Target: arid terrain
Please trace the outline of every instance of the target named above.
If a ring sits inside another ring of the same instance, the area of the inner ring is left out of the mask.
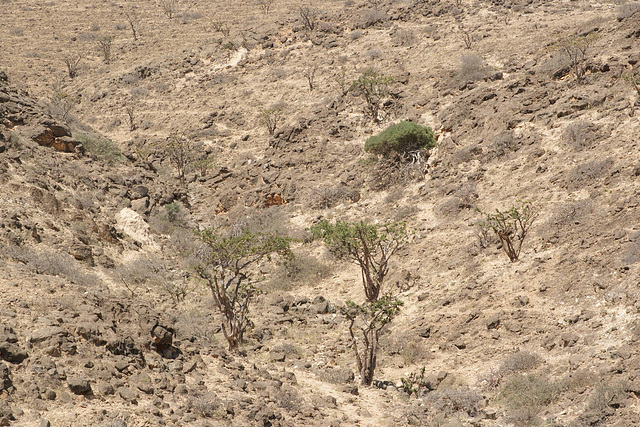
[[[56,1],[0,0],[0,426],[181,426],[640,426],[640,2],[521,0],[348,0],[305,3],[281,0],[188,0]],[[405,304],[381,333],[373,386],[362,386],[350,338],[346,301],[365,302],[359,266],[334,256],[308,230],[322,219],[406,224],[410,239],[391,257],[385,288]],[[250,321],[238,353],[228,349],[212,294],[194,269],[203,253],[196,230],[211,228],[223,233],[264,232],[290,237],[294,260],[266,259],[251,272],[262,278],[249,310]],[[438,144],[417,160],[390,160],[364,152],[366,139],[405,119],[433,129]],[[528,200],[537,212],[517,261],[511,263],[496,235],[481,225],[489,213],[517,206]],[[371,70],[388,79],[374,118],[352,83]],[[182,162],[176,161],[175,144],[187,150]]]

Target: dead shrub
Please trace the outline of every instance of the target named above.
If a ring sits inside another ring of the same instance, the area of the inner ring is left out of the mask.
[[[89,287],[96,287],[102,285],[102,281],[94,274],[85,272],[80,268],[78,263],[72,256],[67,253],[50,249],[31,250],[25,247],[19,246],[6,246],[4,250],[0,255],[9,258],[27,265],[28,268],[37,274],[56,276],[62,277],[78,285]]]
[[[538,354],[525,351],[519,351],[513,354],[512,354],[505,359],[500,366],[498,372],[503,376],[507,376],[516,373],[523,373],[531,371],[541,364],[543,360]]]
[[[459,67],[457,73],[457,80],[462,83],[469,82],[474,82],[486,78],[489,74],[489,68],[485,61],[478,55],[474,53],[468,54],[460,57]]]
[[[217,419],[224,418],[226,413],[222,402],[213,392],[208,392],[204,394],[197,394],[190,400],[189,405],[194,413],[199,416],[205,418],[212,418]]]
[[[584,121],[576,121],[578,122],[573,122],[567,125],[563,131],[562,136],[563,141],[575,150],[578,151],[591,147],[596,138],[596,130],[594,125]]]
[[[416,39],[414,31],[407,29],[399,29],[393,33],[392,37],[393,45],[398,46],[407,47],[412,45],[415,43]]]
[[[311,196],[310,204],[312,208],[319,209],[326,209],[334,207],[341,203],[351,202],[356,201],[359,197],[359,193],[355,190],[350,188],[345,185],[339,185],[335,186],[322,187],[314,190]]]
[[[613,168],[615,161],[610,157],[603,159],[593,159],[577,166],[571,171],[565,181],[566,188],[571,191],[575,191],[584,188],[585,186],[592,185],[598,180],[608,175]]]
[[[295,258],[282,262],[278,267],[267,284],[267,288],[288,291],[293,289],[295,285],[311,285],[316,283],[331,276],[334,271],[330,266],[320,261],[316,257],[300,254],[296,254]]]
[[[359,28],[368,28],[377,24],[386,22],[390,17],[383,11],[374,9],[366,9],[363,13],[360,19]]]
[[[558,394],[558,386],[552,381],[545,376],[519,374],[506,381],[499,394],[499,397],[504,403],[510,411],[510,416],[515,416],[519,418],[526,416],[528,420],[533,420],[541,410],[553,402]]]
[[[484,399],[477,391],[464,387],[458,388],[449,388],[439,389],[428,394],[425,400],[432,408],[433,411],[439,414],[443,414],[448,416],[460,412],[462,412],[472,417],[478,414],[484,403]]]

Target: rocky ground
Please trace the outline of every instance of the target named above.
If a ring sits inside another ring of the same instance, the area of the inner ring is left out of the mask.
[[[638,3],[524,1],[320,2],[314,30],[305,29],[297,3],[251,3],[177,2],[170,20],[162,6],[173,2],[33,2],[4,0],[0,24],[0,218],[0,425],[105,426],[331,425],[520,426],[634,426],[640,418],[639,292],[640,228],[637,92],[627,78],[640,60]],[[320,218],[406,222],[415,235],[394,259],[389,281],[405,304],[382,338],[375,387],[361,387],[341,308],[347,300],[363,301],[358,267],[332,258],[305,230]],[[276,231],[295,237],[296,266],[263,265],[266,279],[252,309],[253,323],[239,355],[228,352],[209,293],[193,274],[194,229],[210,226]],[[370,159],[363,149],[365,138],[402,119],[433,127],[439,140],[424,169],[399,167]],[[539,212],[518,262],[510,263],[494,237],[480,233],[481,212],[507,208],[522,200],[532,200]],[[378,124],[363,115],[364,101],[342,89],[369,67],[394,78]],[[179,134],[191,141],[200,162],[180,179],[164,148],[168,138]],[[580,82],[561,46],[574,40],[589,40]],[[284,112],[272,136],[261,122],[261,113],[276,106]],[[400,381],[424,368],[422,387],[410,395]],[[110,62],[98,47],[111,39]],[[79,58],[75,77],[64,62]]]

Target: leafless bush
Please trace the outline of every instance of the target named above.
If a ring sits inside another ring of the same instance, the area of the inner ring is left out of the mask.
[[[525,351],[519,351],[505,358],[500,366],[499,371],[501,375],[506,376],[515,373],[522,373],[530,371],[534,369],[542,363],[542,359],[538,354]]]
[[[269,281],[267,285],[270,289],[288,291],[292,289],[296,286],[311,285],[329,277],[334,271],[330,266],[320,261],[315,257],[302,254],[296,254],[295,258],[283,261],[279,266]]]
[[[375,10],[377,11],[379,7],[384,1],[385,0],[366,0],[366,3],[370,6]]]
[[[484,399],[477,391],[462,387],[456,389],[446,388],[437,390],[428,394],[426,400],[432,407],[435,413],[451,415],[459,412],[463,412],[472,417],[478,414]]]
[[[64,57],[63,60],[66,66],[68,75],[71,80],[77,76],[79,70],[80,64],[84,57],[82,54],[69,54]]]
[[[127,116],[127,120],[129,131],[134,131],[137,127],[135,117],[135,107],[132,105],[128,105],[125,109]]]
[[[257,3],[265,15],[267,15],[271,9],[272,6],[274,2],[274,0],[257,0]]]
[[[137,42],[138,36],[138,28],[140,20],[138,13],[135,9],[128,9],[123,12],[126,19],[132,32],[133,40]]]
[[[307,67],[304,71],[304,75],[307,81],[309,89],[309,91],[313,91],[313,90],[315,86],[315,77],[317,69],[317,65],[314,64]]]
[[[167,264],[159,257],[151,255],[141,256],[135,259],[118,265],[114,271],[115,279],[124,285],[130,292],[135,293],[135,290],[143,286],[149,288],[159,289],[165,284],[169,277]]]
[[[360,38],[364,35],[364,31],[359,29],[356,29],[349,34],[349,38],[353,41],[354,41]]]
[[[361,28],[367,28],[383,22],[387,21],[389,17],[385,12],[378,10],[372,9],[368,9],[363,12],[361,20]]]
[[[112,56],[112,47],[114,36],[102,36],[97,39],[98,48],[103,58],[105,63],[109,64],[111,60]]]
[[[224,417],[225,411],[221,400],[212,392],[199,395],[197,393],[190,402],[190,405],[194,413],[203,418],[220,418]]]
[[[298,13],[303,25],[307,31],[312,31],[316,28],[317,24],[318,16],[318,10],[308,5],[303,5],[298,7]]]
[[[223,36],[227,37],[230,35],[231,27],[228,23],[228,22],[222,20],[212,21],[212,25],[215,31],[219,32],[223,34]]]
[[[511,414],[515,415],[519,418],[526,416],[529,418],[535,417],[542,409],[550,404],[556,397],[558,392],[558,388],[556,384],[544,376],[520,374],[509,379],[502,388],[499,395],[501,399],[510,410]]]
[[[162,11],[168,19],[172,19],[176,12],[177,8],[177,0],[159,0],[160,2],[160,6]]]
[[[0,255],[9,258],[27,265],[27,267],[37,274],[40,274],[63,277],[76,284],[89,287],[94,287],[102,285],[102,281],[95,275],[91,273],[85,273],[72,256],[67,253],[49,249],[40,248],[40,250],[33,250],[28,248],[16,246],[6,246],[0,251]]]
[[[571,171],[566,179],[566,186],[569,190],[573,191],[581,189],[599,179],[604,177],[611,170],[615,163],[612,157],[608,157],[603,159],[594,159],[578,165]]]
[[[393,36],[394,45],[406,47],[414,44],[416,39],[415,34],[412,30],[408,29],[400,29],[395,32]]]
[[[473,31],[471,29],[460,27],[459,29],[461,38],[464,43],[466,49],[471,49],[474,41],[475,39]]]
[[[344,185],[338,185],[334,186],[327,186],[314,189],[310,206],[317,209],[326,209],[331,208],[341,203],[349,201],[354,201],[359,197],[359,193],[355,190],[353,190]]]

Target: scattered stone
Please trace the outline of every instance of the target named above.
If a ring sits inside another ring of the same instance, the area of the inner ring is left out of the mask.
[[[74,394],[79,395],[86,395],[91,393],[92,391],[90,383],[88,379],[81,377],[72,377],[67,380],[68,387]]]
[[[119,387],[117,390],[117,394],[124,400],[129,403],[136,404],[137,404],[137,400],[138,396],[136,392],[127,387]]]
[[[186,374],[191,372],[196,369],[197,365],[197,363],[194,359],[193,361],[186,362],[183,367],[183,373]]]
[[[50,326],[43,328],[39,329],[33,332],[28,339],[29,342],[33,344],[41,343],[50,340],[54,338],[65,337],[69,335],[67,331],[60,327],[54,326]]]
[[[0,345],[0,358],[11,363],[18,364],[24,361],[28,356],[27,352],[15,344],[9,342],[5,342]]]
[[[149,375],[145,373],[140,373],[135,375],[132,379],[132,383],[141,391],[147,394],[152,394],[154,391],[153,383]]]
[[[495,315],[491,317],[486,321],[487,329],[491,330],[492,329],[497,329],[500,324],[500,317],[497,315]]]
[[[51,427],[51,423],[46,419],[42,419],[38,425],[40,427]]]

